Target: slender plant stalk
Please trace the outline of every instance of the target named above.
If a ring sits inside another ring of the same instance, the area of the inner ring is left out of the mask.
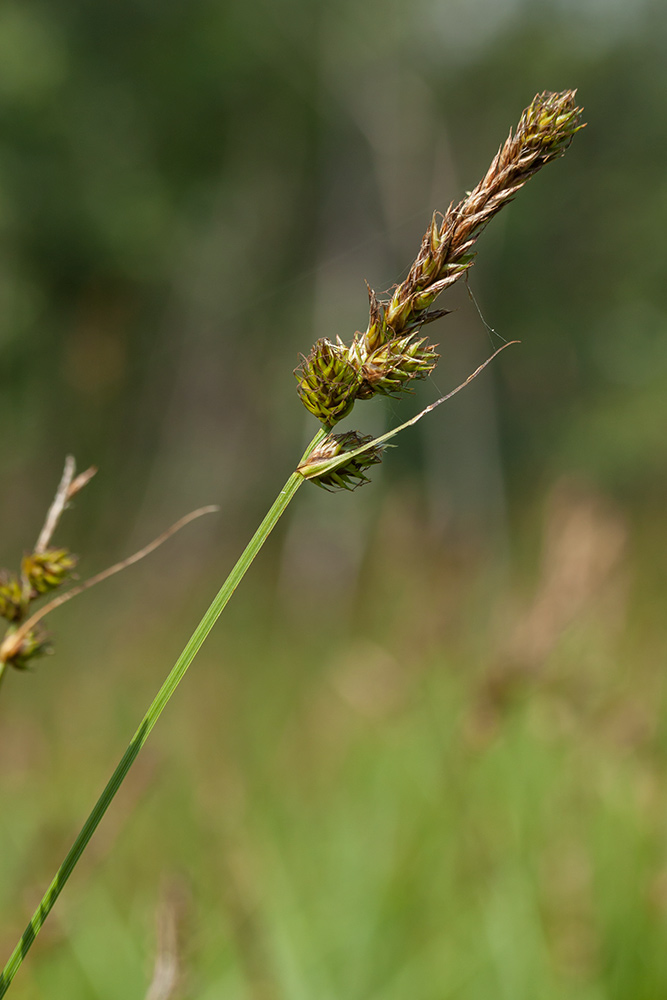
[[[338,338],[335,344],[321,337],[296,371],[298,391],[304,405],[327,429],[319,431],[197,627],[148,710],[122,758],[42,900],[0,977],[0,998],[4,996],[31,945],[156,722],[226,604],[302,482],[309,479],[328,489],[351,489],[367,481],[366,469],[379,461],[386,442],[462,389],[500,352],[496,351],[465,382],[400,426],[375,439],[355,431],[337,435],[329,432],[356,404],[377,394],[394,396],[407,389],[412,380],[428,376],[439,358],[420,329],[445,313],[430,308],[439,294],[465,274],[474,260],[472,249],[479,234],[489,221],[543,165],[562,155],[581,126],[574,91],[538,94],[498,152],[481,183],[456,206],[451,205],[441,222],[434,216],[406,280],[396,287],[390,300],[381,303],[371,291],[369,325],[365,334],[357,333],[349,348]],[[38,545],[46,544],[70,491],[86,482],[92,470],[73,481],[74,468],[66,471]],[[5,585],[4,602],[11,613],[17,601],[11,579]]]
[[[0,998],[4,996],[52,908],[144,744],[158,719],[212,628],[270,533],[305,479],[299,472],[293,472],[198,625],[150,706],[111,777],[47,890],[0,976]],[[302,464],[327,434],[324,430],[319,430],[303,455]]]

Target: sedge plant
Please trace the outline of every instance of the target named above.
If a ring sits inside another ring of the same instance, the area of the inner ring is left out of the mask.
[[[190,638],[147,711],[126,750],[46,892],[0,976],[0,998],[4,996],[54,904],[162,712],[224,608],[295,494],[306,480],[330,491],[351,490],[369,481],[370,468],[381,461],[388,441],[464,387],[500,352],[496,352],[460,385],[402,424],[376,439],[355,431],[333,433],[337,422],[348,416],[356,403],[380,395],[396,397],[409,390],[413,381],[427,377],[439,361],[436,350],[423,329],[448,311],[432,306],[439,295],[467,274],[475,259],[475,241],[492,217],[508,203],[528,180],[546,164],[563,155],[581,124],[581,110],[575,104],[575,90],[557,93],[545,92],[536,96],[497,153],[482,180],[458,204],[451,204],[443,216],[435,212],[406,279],[395,287],[388,298],[381,299],[369,288],[369,320],[365,332],[357,332],[349,345],[340,340],[319,339],[296,369],[297,391],[305,407],[321,424],[301,458]]]

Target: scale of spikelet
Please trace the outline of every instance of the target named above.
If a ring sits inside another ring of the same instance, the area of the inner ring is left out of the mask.
[[[358,370],[351,361],[348,348],[339,340],[335,344],[323,337],[315,343],[308,357],[304,357],[295,373],[298,383],[298,393],[305,407],[327,427],[331,427],[349,413],[354,404],[360,382]]]
[[[323,464],[347,452],[352,452],[371,441],[372,435],[363,435],[355,431],[350,431],[345,433],[328,435],[318,447],[297,470],[307,479],[330,491],[343,489],[352,490],[370,481],[364,471],[382,460],[382,446],[376,446],[352,458],[347,462],[323,474],[318,474],[318,468]]]
[[[77,560],[66,548],[60,549],[49,549],[43,552],[35,552],[25,556],[22,561],[22,572],[35,594],[45,594],[61,585],[75,567]]]
[[[24,611],[23,595],[20,582],[16,576],[3,570],[0,575],[0,615],[9,621],[17,621],[22,618]]]

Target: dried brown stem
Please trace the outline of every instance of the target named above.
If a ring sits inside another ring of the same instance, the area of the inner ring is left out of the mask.
[[[70,490],[75,476],[76,464],[73,456],[67,455],[62,476],[53,501],[49,509],[43,526],[34,549],[35,553],[43,553],[47,548],[70,497]]]
[[[60,519],[70,500],[85,487],[97,472],[97,467],[92,466],[75,477],[76,465],[74,456],[68,455],[66,458],[63,473],[53,501],[49,509],[43,526],[34,549],[35,553],[44,553],[49,545]]]
[[[70,500],[85,487],[97,472],[98,470],[96,466],[92,466],[75,477],[69,488],[67,498],[68,502]]]

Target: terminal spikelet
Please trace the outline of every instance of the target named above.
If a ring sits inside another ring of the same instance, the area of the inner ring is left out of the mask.
[[[532,176],[548,163],[564,154],[575,133],[584,126],[580,123],[581,109],[576,106],[574,89],[559,93],[545,92],[536,96],[530,106],[523,112],[514,134],[510,131],[508,138],[498,151],[484,177],[470,193],[455,206],[451,205],[441,220],[436,213],[425,235],[418,255],[405,281],[397,286],[385,310],[386,324],[396,335],[437,318],[429,309],[436,297],[461,277],[473,263],[474,255],[471,251],[477,238],[488,223]]]
[[[349,349],[338,337],[335,342],[319,339],[297,370],[298,392],[305,406],[329,429],[350,412],[356,399],[365,400],[379,394],[392,396],[409,390],[411,381],[427,377],[435,368],[439,356],[427,337],[420,335],[423,326],[445,315],[448,310],[432,308],[438,295],[464,276],[475,260],[474,243],[487,224],[538,170],[564,153],[581,124],[581,109],[576,106],[574,89],[558,93],[544,92],[537,95],[521,116],[517,126],[501,146],[482,180],[457,205],[451,204],[444,216],[435,212],[406,279],[395,287],[390,298],[381,301],[369,286],[369,321],[365,333],[356,332]],[[335,471],[339,479],[345,478],[340,466]]]
[[[52,647],[46,634],[40,627],[28,631],[25,635],[21,636],[19,640],[13,647],[9,656],[3,661],[18,670],[25,670],[29,668],[31,660],[52,652]],[[12,636],[12,630],[9,630],[2,645],[8,646]]]

